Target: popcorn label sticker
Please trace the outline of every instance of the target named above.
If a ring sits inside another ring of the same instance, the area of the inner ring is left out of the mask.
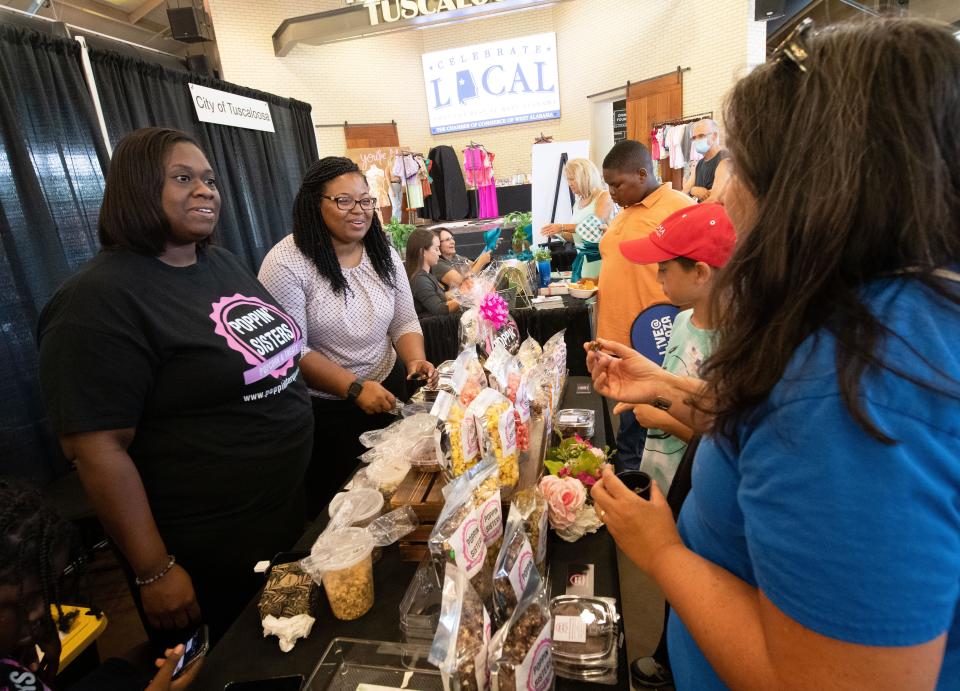
[[[529,691],[546,691],[551,688],[554,680],[554,672],[551,648],[552,642],[550,634],[550,622],[547,621],[517,672],[516,679],[518,688],[525,688]]]
[[[481,521],[480,523],[484,541],[488,546],[494,543],[503,535],[502,507],[499,489],[485,502],[481,508]]]

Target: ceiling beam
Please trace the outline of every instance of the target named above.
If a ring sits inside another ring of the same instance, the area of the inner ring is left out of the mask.
[[[137,8],[128,14],[128,16],[130,23],[135,24],[152,11],[159,6],[164,4],[166,0],[144,0],[144,2]]]

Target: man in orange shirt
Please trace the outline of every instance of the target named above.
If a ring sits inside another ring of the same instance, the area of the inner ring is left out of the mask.
[[[619,248],[622,242],[644,238],[656,229],[660,222],[675,211],[694,203],[690,197],[672,189],[670,184],[659,184],[653,172],[653,164],[649,150],[641,142],[626,140],[615,144],[603,161],[603,176],[614,202],[623,208],[610,224],[599,244],[602,261],[599,279],[597,336],[616,341],[631,348],[630,332],[634,319],[644,310],[654,304],[668,301],[656,279],[657,265],[637,265],[623,257]],[[617,441],[618,453],[616,459],[617,470],[638,469],[646,435],[630,411],[621,415]]]

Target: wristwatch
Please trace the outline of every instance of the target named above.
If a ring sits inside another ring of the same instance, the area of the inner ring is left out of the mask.
[[[348,401],[355,402],[362,391],[363,384],[366,380],[358,378],[349,385],[346,398]]]

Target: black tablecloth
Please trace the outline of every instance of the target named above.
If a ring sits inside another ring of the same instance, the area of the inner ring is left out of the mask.
[[[220,691],[227,682],[296,674],[301,674],[308,680],[330,641],[337,636],[386,641],[400,641],[399,604],[418,565],[402,561],[397,545],[383,549],[383,555],[374,567],[375,601],[371,610],[360,619],[350,622],[339,621],[332,616],[325,596],[321,596],[316,621],[310,636],[299,641],[290,653],[281,652],[275,637],[264,638],[257,608],[258,597],[252,601],[209,655],[193,688],[199,691]],[[587,536],[573,544],[560,541],[552,532],[550,538],[550,564],[554,595],[564,593],[568,564],[595,564],[595,594],[620,600],[619,577],[615,544],[604,528],[597,533]],[[592,390],[588,377],[570,377],[562,407],[591,408],[595,410],[598,422],[602,419],[603,401]],[[296,549],[309,549],[327,521],[326,514],[309,527],[297,545]],[[626,652],[623,646],[620,651],[619,682],[615,688],[629,689]],[[597,686],[558,679],[557,689],[577,689]],[[593,443],[602,447],[605,442],[604,427],[598,423]]]
[[[587,376],[586,355],[582,345],[591,339],[591,327],[587,301],[564,295],[564,309],[537,310],[529,308],[512,310],[511,315],[516,321],[522,340],[531,335],[542,345],[553,335],[562,329],[566,329],[564,337],[568,350],[568,366],[571,376]],[[459,352],[459,313],[447,315],[425,317],[420,321],[423,332],[427,359],[434,364],[456,358]]]

